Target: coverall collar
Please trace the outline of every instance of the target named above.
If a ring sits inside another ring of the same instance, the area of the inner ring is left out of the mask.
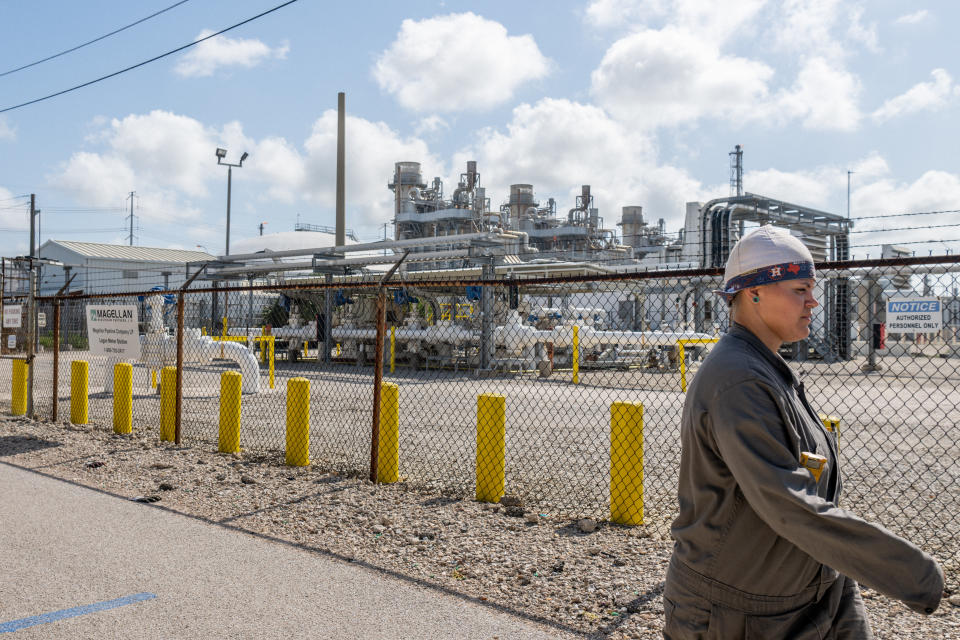
[[[795,388],[799,386],[800,382],[795,373],[780,355],[771,351],[756,335],[743,325],[733,322],[728,333],[734,337],[744,341],[753,347],[766,360],[773,365],[778,372]]]

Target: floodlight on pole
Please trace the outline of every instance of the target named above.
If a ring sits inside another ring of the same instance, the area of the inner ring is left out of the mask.
[[[222,148],[217,148],[215,153],[218,165],[223,165],[228,167],[227,213],[226,220],[226,232],[225,255],[229,255],[230,245],[230,223],[231,201],[232,179],[232,167],[241,167],[243,163],[249,156],[248,152],[244,152],[241,157],[239,163],[229,163],[223,161],[227,154],[227,150]]]

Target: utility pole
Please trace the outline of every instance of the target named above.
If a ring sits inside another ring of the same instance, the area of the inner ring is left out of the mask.
[[[336,246],[345,246],[345,92],[338,92],[338,119],[336,165],[336,193],[335,242]]]
[[[30,237],[28,265],[29,269],[28,326],[27,353],[28,381],[27,390],[27,416],[32,420],[34,413],[33,391],[34,385],[34,359],[36,328],[35,281],[34,262],[36,250],[36,211],[35,194],[30,195]]]
[[[130,221],[129,246],[133,246],[134,242],[134,203],[135,191],[129,192],[130,208],[130,212],[129,217]]]

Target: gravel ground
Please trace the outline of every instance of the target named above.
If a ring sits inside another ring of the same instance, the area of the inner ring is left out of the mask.
[[[544,516],[522,505],[487,505],[402,483],[376,486],[358,478],[341,475],[320,464],[302,468],[285,467],[280,453],[217,454],[210,446],[177,447],[159,442],[156,427],[139,428],[132,436],[115,436],[107,425],[70,426],[2,416],[0,420],[0,461],[127,497],[160,502],[160,506],[217,524],[301,545],[306,551],[331,555],[350,562],[370,565],[442,590],[457,592],[552,626],[560,637],[615,638],[657,638],[662,626],[662,585],[672,543],[659,526],[631,528]],[[960,638],[960,589],[956,554],[945,562],[951,598],[932,617],[922,617],[868,589],[865,600],[877,639]]]

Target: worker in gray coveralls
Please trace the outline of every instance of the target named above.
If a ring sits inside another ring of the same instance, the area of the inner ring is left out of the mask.
[[[773,640],[872,639],[857,581],[903,602],[913,610],[930,615],[938,607],[943,591],[943,572],[934,559],[909,542],[838,507],[841,488],[836,434],[826,430],[805,396],[803,385],[778,353],[780,345],[807,338],[815,301],[813,256],[799,240],[783,230],[765,226],[739,240],[728,257],[722,294],[731,306],[731,327],[702,364],[687,393],[681,424],[682,453],[678,487],[679,513],[671,529],[676,542],[664,590],[666,640],[760,638]]]

